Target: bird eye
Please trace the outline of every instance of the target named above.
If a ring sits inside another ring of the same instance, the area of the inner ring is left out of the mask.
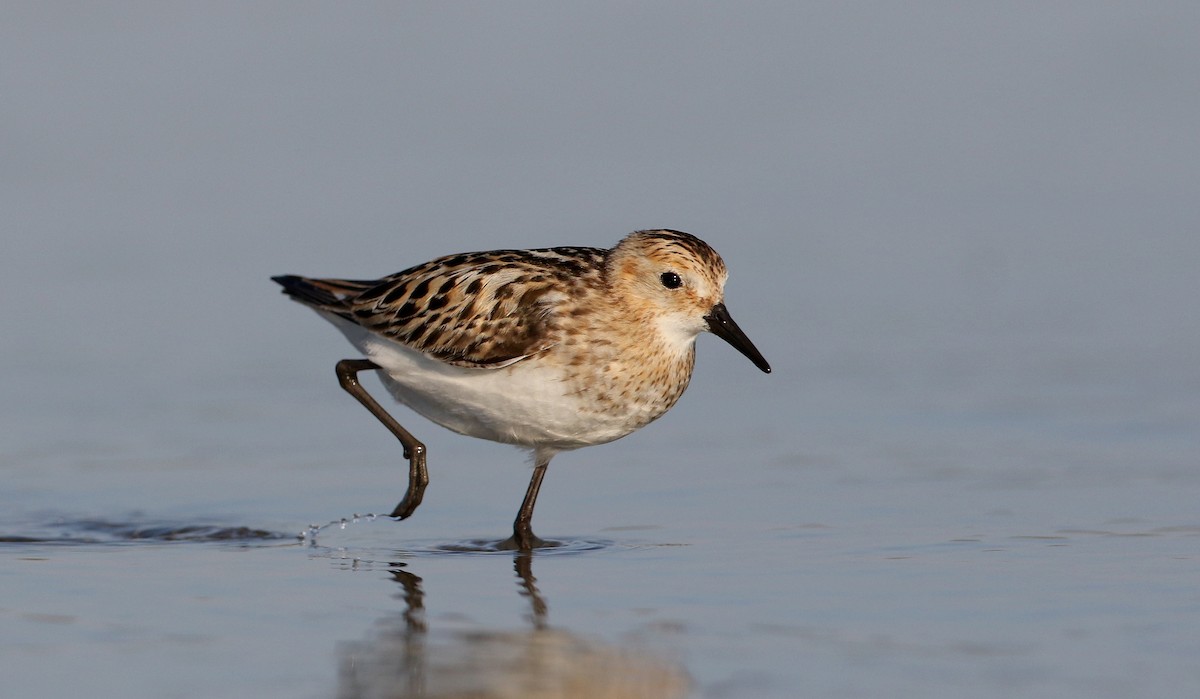
[[[679,275],[674,272],[666,272],[660,275],[660,280],[663,286],[669,289],[677,289],[682,285],[682,281]]]

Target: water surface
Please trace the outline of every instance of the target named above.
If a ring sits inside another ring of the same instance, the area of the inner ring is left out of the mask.
[[[612,445],[564,455],[551,470],[535,522],[538,533],[563,545],[525,555],[485,550],[505,534],[529,473],[516,450],[432,432],[430,498],[404,523],[367,515],[367,506],[386,511],[404,487],[397,446],[348,400],[338,430],[364,440],[343,457],[336,441],[285,464],[232,450],[186,463],[127,462],[118,454],[88,465],[79,452],[8,457],[2,541],[4,676],[18,694],[124,696],[484,696],[597,696],[1012,696],[1171,696],[1197,685],[1200,529],[1191,424],[1180,424],[1177,397],[1152,406],[1164,416],[1123,422],[1061,385],[1060,405],[1039,418],[965,411],[955,420],[894,413],[876,400],[878,414],[818,415],[823,387],[868,406],[874,389],[846,378],[813,382],[811,397],[777,419],[739,418],[733,396],[754,400],[743,379],[699,381],[681,416]],[[707,434],[693,423],[723,410],[725,436]],[[757,400],[793,400],[783,391],[757,394]],[[257,398],[283,406],[287,389]],[[787,419],[808,412],[813,425]],[[170,416],[149,422],[169,430]]]

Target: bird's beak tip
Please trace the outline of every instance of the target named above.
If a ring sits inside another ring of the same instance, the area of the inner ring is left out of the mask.
[[[769,364],[746,335],[734,321],[723,303],[717,303],[706,318],[710,331],[727,342],[749,359],[762,371],[769,374],[772,370]]]

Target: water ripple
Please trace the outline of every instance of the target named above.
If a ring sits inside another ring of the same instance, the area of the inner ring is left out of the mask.
[[[247,544],[291,540],[297,540],[296,534],[282,533],[253,527],[161,521],[126,521],[102,519],[58,519],[47,523],[26,525],[23,531],[0,532],[0,544],[25,545],[98,545],[140,542],[210,542]]]

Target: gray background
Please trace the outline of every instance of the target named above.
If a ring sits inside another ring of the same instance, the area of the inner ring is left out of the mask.
[[[220,379],[252,356],[286,362],[306,330],[263,279],[274,272],[376,277],[455,250],[570,244],[610,245],[633,228],[672,227],[697,233],[723,252],[731,267],[730,305],[787,377],[862,347],[969,342],[1032,353],[1047,345],[1148,364],[1194,356],[1200,342],[1197,206],[1200,161],[1197,9],[1190,3],[1054,3],[459,4],[7,4],[0,25],[4,221],[3,356],[71,373],[75,389],[113,370],[113,356],[147,369]]]

